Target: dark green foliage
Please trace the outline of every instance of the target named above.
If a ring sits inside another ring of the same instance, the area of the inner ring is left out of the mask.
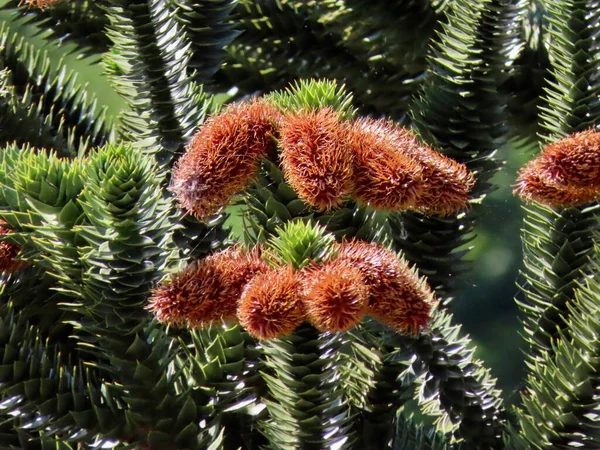
[[[509,73],[509,77],[503,85],[501,90],[502,94],[508,97],[509,125],[512,133],[529,141],[537,143],[535,136],[543,131],[538,119],[540,108],[543,103],[544,88],[548,86],[550,64],[548,52],[548,26],[547,13],[539,1],[529,1],[529,8],[522,18],[520,29],[523,41],[519,52]]]
[[[461,446],[451,446],[444,437],[444,436],[427,427],[422,424],[417,424],[414,419],[400,416],[396,429],[396,433],[392,447],[393,450],[407,450],[411,449],[418,450],[460,450]]]
[[[436,416],[441,416],[438,425],[443,429],[450,427],[454,432],[455,437],[469,448],[502,448],[502,433],[506,423],[501,399],[488,369],[482,366],[481,362],[473,357],[474,349],[469,338],[460,334],[460,326],[451,324],[452,316],[443,310],[435,314],[431,327],[431,331],[422,335],[412,346],[417,356],[415,372],[425,374],[419,391],[419,401],[423,404],[424,412]]]
[[[597,280],[600,273],[599,257],[600,249],[596,244],[589,270],[591,276],[576,287],[571,295],[571,301],[565,307],[569,314],[566,325],[569,334],[560,333],[547,352],[542,350],[538,359],[532,363],[527,388],[522,394],[523,406],[518,412],[521,436],[528,448],[545,449],[594,448],[600,445],[600,434],[597,429],[598,409],[596,398],[600,382],[597,371],[598,362],[600,357],[599,326],[599,312],[600,285]]]
[[[47,55],[36,49],[17,34],[12,32],[4,25],[0,31],[0,65],[10,71],[5,86],[9,90],[8,97],[0,101],[0,106],[3,112],[0,142],[4,143],[19,139],[32,145],[39,144],[53,148],[62,155],[69,155],[86,152],[89,147],[101,145],[114,136],[111,123],[107,120],[105,108],[97,108],[97,100],[89,96],[84,85],[78,83],[76,75],[60,64],[52,63]],[[32,130],[41,129],[40,135],[31,142],[25,138],[28,130],[27,125],[31,125],[40,124]]]
[[[188,0],[171,0],[170,2],[175,10],[175,17],[182,26],[190,41],[192,54],[188,64],[188,71],[192,74],[195,70],[194,78],[197,83],[211,83],[214,75],[221,66],[226,57],[225,47],[239,34],[230,19],[231,14],[237,3],[237,0],[210,0],[201,2]]]
[[[74,42],[78,44],[76,52],[82,55],[96,55],[107,50],[110,42],[104,33],[104,29],[108,22],[105,14],[99,5],[105,0],[84,0],[82,1],[67,1],[59,3],[50,8],[39,9],[23,6],[12,13],[22,17],[24,22],[34,22],[46,31],[50,31],[51,35],[46,38],[56,39],[62,42]],[[4,9],[16,9],[21,0],[4,0]]]
[[[391,340],[392,332],[368,319],[364,325],[349,332],[349,336],[344,352],[347,357],[341,360],[340,370],[355,423],[354,427],[358,430],[356,447],[374,450],[387,447],[395,439],[400,446],[404,439],[394,438],[394,426],[404,433],[403,423],[396,423],[397,412],[413,395],[416,380],[421,374],[414,371],[411,361],[413,353],[410,344],[411,339],[396,336]]]
[[[229,62],[224,68],[220,78],[221,84],[236,84],[243,93],[264,92],[283,87],[298,78],[324,78],[337,79],[344,83],[357,95],[356,102],[363,112],[384,113],[399,119],[404,117],[409,97],[425,68],[425,54],[429,38],[433,33],[439,16],[427,1],[374,2],[356,1],[342,3],[331,1],[314,2],[270,1],[248,1],[242,0],[236,10],[244,37],[228,46]],[[388,33],[379,35],[381,28]]]
[[[492,188],[489,180],[500,164],[493,156],[506,137],[503,116],[505,101],[497,94],[507,56],[518,37],[516,31],[516,18],[520,12],[520,2],[516,0],[493,0],[477,2],[464,0],[454,2],[447,10],[448,19],[433,47],[430,59],[429,75],[411,109],[415,128],[425,141],[444,154],[466,165],[477,176],[477,183],[471,193],[474,210],[448,218],[425,217],[417,213],[408,213],[392,219],[391,223],[395,246],[404,251],[409,259],[416,264],[439,294],[448,302],[456,288],[455,278],[464,272],[465,266],[462,260],[464,247],[473,237],[472,233],[477,205]]]
[[[106,10],[110,23],[108,35],[113,43],[112,49],[106,60],[114,88],[125,98],[132,110],[124,113],[122,119],[123,127],[121,137],[134,141],[144,153],[155,155],[161,166],[170,165],[194,131],[202,122],[210,106],[210,100],[188,74],[190,40],[173,16],[173,11],[166,2],[128,1],[113,0],[107,3]]]
[[[277,449],[314,448],[332,448],[349,449],[354,448],[355,430],[350,427],[350,415],[347,404],[343,400],[343,386],[339,383],[336,368],[338,361],[338,351],[342,343],[339,335],[322,334],[309,325],[305,324],[298,328],[292,336],[263,342],[263,349],[267,370],[262,374],[270,393],[264,400],[270,415],[269,419],[260,424],[263,432],[270,442],[267,448]]]
[[[524,280],[522,287],[525,297],[524,301],[518,302],[524,314],[525,337],[534,350],[533,356],[538,357],[537,352],[541,350],[551,351],[551,343],[558,335],[559,329],[565,327],[565,317],[568,312],[568,304],[572,298],[577,283],[583,275],[581,271],[586,269],[594,240],[594,231],[600,230],[600,223],[598,219],[599,209],[598,205],[591,205],[585,208],[572,208],[556,211],[537,203],[524,208],[527,214],[524,224],[523,237],[525,269],[523,273]]]

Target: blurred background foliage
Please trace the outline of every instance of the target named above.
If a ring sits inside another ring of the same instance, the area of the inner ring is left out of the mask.
[[[523,340],[519,334],[520,328],[518,310],[514,300],[520,294],[516,283],[522,264],[521,241],[519,235],[522,219],[521,202],[512,195],[512,189],[518,168],[522,166],[532,153],[523,152],[522,142],[512,141],[499,151],[499,159],[506,161],[503,169],[495,174],[493,180],[498,189],[486,198],[476,227],[477,237],[472,243],[473,248],[469,255],[474,260],[476,269],[466,274],[468,288],[458,295],[452,306],[457,320],[472,337],[477,345],[477,356],[481,357],[491,369],[508,402],[513,403],[518,400],[517,391],[524,372]],[[103,62],[98,56],[81,57],[74,52],[76,44],[43,39],[50,31],[30,21],[26,15],[17,15],[1,8],[12,2],[0,0],[0,23],[12,31],[17,31],[31,44],[47,53],[53,62],[58,65],[63,61],[78,74],[80,82],[87,83],[89,91],[97,96],[108,109],[108,116],[114,118],[127,107],[125,102],[113,89],[105,76]],[[229,220],[234,230],[241,230],[239,215],[233,209]]]

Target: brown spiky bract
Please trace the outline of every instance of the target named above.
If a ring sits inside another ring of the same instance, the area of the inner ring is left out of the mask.
[[[281,163],[286,180],[304,202],[320,211],[328,210],[340,206],[351,193],[353,188],[353,154],[348,149],[346,143],[347,126],[341,121],[337,112],[329,108],[288,114],[283,118],[280,133]]]
[[[213,321],[234,319],[238,302],[244,287],[254,276],[269,269],[268,264],[261,258],[258,250],[247,252],[239,248],[232,247],[190,264],[181,272],[172,276],[169,281],[161,284],[153,293],[149,302],[148,309],[153,312],[159,321],[176,326],[198,327]]]
[[[285,267],[278,269],[272,269],[253,278],[243,291],[239,304],[237,315],[240,324],[253,336],[262,340],[275,338],[291,334],[305,319],[306,315],[302,301],[301,292],[301,281],[298,273],[290,267]]]
[[[539,156],[528,163],[519,172],[515,193],[525,201],[536,201],[552,207],[566,207],[582,205],[600,198],[600,133],[593,130],[585,130],[571,135],[547,145]]]
[[[339,244],[338,253],[338,259],[346,261],[359,270],[364,278],[364,282],[369,289],[369,296],[367,302],[367,314],[400,332],[410,335],[416,335],[427,326],[431,319],[431,313],[434,302],[434,296],[430,287],[408,265],[393,252],[374,243],[358,241],[352,241]]]
[[[176,163],[170,188],[183,209],[200,219],[205,220],[227,205],[235,195],[247,187],[258,174],[260,159],[275,149],[276,124],[280,119],[281,114],[277,108],[262,98],[229,106],[224,112],[208,119],[199,131],[194,136],[185,153]]]
[[[352,266],[348,261],[336,259],[321,266],[307,270],[305,276],[304,302],[308,318],[312,325],[321,331],[338,332],[346,331],[359,323],[362,319],[366,308],[369,290],[365,284],[360,270]]]
[[[374,209],[391,210],[413,210],[427,214],[446,215],[454,214],[468,206],[469,194],[475,183],[475,179],[465,166],[443,155],[420,142],[411,131],[395,124],[390,120],[362,118],[354,122],[348,141],[355,154],[355,195],[358,200],[370,204]]]

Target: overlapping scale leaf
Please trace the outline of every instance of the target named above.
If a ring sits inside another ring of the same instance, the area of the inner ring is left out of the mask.
[[[473,355],[474,349],[469,338],[460,334],[460,327],[451,323],[452,315],[442,310],[437,312],[430,326],[430,331],[420,336],[412,346],[416,353],[415,372],[424,374],[419,394],[419,399],[423,413],[439,416],[436,425],[443,432],[452,431],[456,442],[462,442],[468,448],[479,448],[502,449],[502,434],[506,424],[506,415],[500,393],[495,387],[495,381],[488,370]]]
[[[128,144],[114,144],[95,151],[86,162],[84,169],[85,187],[78,201],[85,214],[85,223],[75,228],[76,235],[85,241],[87,245],[78,247],[79,256],[83,270],[83,294],[99,327],[119,336],[127,335],[135,330],[149,318],[142,309],[152,285],[162,273],[171,245],[172,225],[169,221],[169,203],[163,196],[157,167],[151,158],[140,154]]]
[[[391,447],[392,450],[412,449],[417,450],[461,450],[463,447],[459,445],[451,445],[445,437],[434,429],[427,426],[421,423],[417,423],[417,420],[411,417],[406,417],[401,414],[396,427],[396,433],[394,437],[394,441]]]
[[[412,363],[415,357],[408,341],[413,339],[397,335],[372,321],[366,321],[363,325],[351,330],[344,345],[339,368],[346,396],[352,408],[353,426],[358,431],[356,447],[371,450],[389,448],[394,437],[398,410],[414,395],[414,385],[419,374],[415,372]]]
[[[262,374],[270,394],[264,400],[269,413],[268,418],[258,424],[268,440],[267,448],[294,449],[307,444],[317,448],[330,448],[349,449],[354,448],[356,430],[351,425],[349,405],[343,400],[343,391],[336,368],[338,358],[337,351],[342,343],[339,335],[322,334],[308,324],[303,324],[290,336],[263,342],[262,346],[265,357],[266,369]]]
[[[42,263],[50,275],[58,279],[64,289],[73,293],[74,285],[80,279],[80,269],[77,263],[78,256],[76,238],[71,228],[82,220],[82,210],[77,201],[84,184],[82,165],[79,161],[70,161],[58,158],[54,153],[10,146],[5,149],[3,161],[0,165],[7,177],[1,181],[5,201],[0,215],[17,232],[15,237],[20,238],[26,252],[30,251],[32,260]]]
[[[232,12],[237,4],[237,0],[211,0],[200,2],[185,0],[171,0],[172,5],[175,9],[175,17],[182,26],[191,42],[192,55],[188,64],[190,75],[195,71],[194,78],[198,84],[210,84],[215,73],[219,70],[226,58],[227,54],[224,48],[238,36],[239,32],[232,21]]]
[[[516,411],[520,427],[519,438],[523,444],[532,449],[553,449],[594,448],[600,445],[600,431],[597,425],[600,413],[598,398],[600,391],[600,379],[598,375],[600,364],[600,303],[599,262],[600,249],[596,246],[594,253],[594,260],[590,268],[590,276],[575,288],[572,298],[566,308],[568,312],[567,324],[568,336],[563,332],[552,343],[549,351],[540,351],[539,358],[530,364],[530,373],[527,378],[527,385],[521,395],[523,406]]]
[[[462,0],[454,2],[447,9],[447,20],[432,48],[428,76],[411,108],[411,112],[416,130],[427,143],[444,154],[466,165],[476,176],[477,182],[470,194],[475,209],[450,218],[425,217],[417,213],[408,213],[391,222],[395,245],[428,276],[429,282],[444,299],[449,300],[455,287],[455,278],[464,271],[463,255],[466,244],[471,240],[477,206],[491,189],[489,180],[500,165],[493,156],[507,136],[503,114],[506,102],[498,92],[506,67],[506,56],[515,45],[518,38],[516,17],[523,11],[521,0],[498,0],[480,1]]]
[[[181,371],[181,381],[184,388],[191,390],[190,394],[199,405],[204,398],[203,416],[206,423],[204,433],[205,445],[223,445],[227,448],[255,448],[263,439],[255,427],[256,416],[263,412],[264,407],[258,395],[264,388],[259,372],[263,366],[255,342],[238,326],[224,326],[216,325],[209,328],[191,331],[190,344],[181,344],[182,351],[175,361],[175,367]]]
[[[25,311],[18,313],[13,306],[13,296],[23,287],[9,283],[3,283],[2,302],[0,306],[0,394],[2,398],[2,406],[0,414],[4,418],[13,417],[14,427],[32,432],[44,430],[42,442],[56,436],[67,442],[83,442],[92,440],[99,432],[109,438],[116,437],[119,426],[119,421],[114,412],[102,402],[93,403],[87,384],[89,373],[71,359],[76,355],[69,349],[69,342],[55,335],[48,338],[42,338],[44,328],[25,320],[27,316]]]
[[[72,51],[85,56],[96,55],[107,51],[109,42],[103,31],[108,22],[104,13],[98,5],[99,0],[87,0],[58,2],[50,8],[37,8],[33,9],[28,5],[22,5],[21,0],[6,0],[2,9],[11,10],[20,23],[34,23],[44,30],[46,39],[54,39],[61,41],[75,42],[78,46]]]
[[[305,109],[319,109],[328,107],[339,113],[342,119],[351,119],[356,115],[357,111],[352,105],[353,99],[353,94],[347,91],[344,85],[338,85],[337,80],[320,80],[311,79],[307,80],[297,80],[284,90],[273,92],[266,97],[285,112],[295,112]]]
[[[84,85],[80,84],[75,73],[69,71],[62,62],[55,63],[51,61],[47,54],[36,49],[18,34],[12,32],[5,24],[0,30],[0,60],[3,66],[11,70],[12,80],[15,90],[15,95],[19,96],[21,103],[37,105],[38,115],[51,124],[56,134],[60,131],[67,146],[56,150],[64,154],[83,153],[92,146],[101,145],[114,136],[113,124],[107,119],[106,108],[98,108],[97,99],[89,95]]]
[[[110,22],[107,34],[113,43],[111,52],[105,58],[113,87],[124,97],[132,110],[123,114],[121,136],[131,141],[145,153],[154,155],[161,166],[170,166],[176,154],[181,152],[194,131],[203,121],[211,106],[211,101],[188,74],[191,44],[183,28],[174,17],[174,11],[165,0],[141,1],[110,0],[104,7]]]
[[[9,69],[0,70],[0,145],[11,143],[22,145],[28,144],[37,147],[51,148],[60,152],[71,153],[75,151],[74,142],[75,136],[67,130],[65,134],[63,122],[58,121],[58,128],[54,128],[55,119],[52,111],[45,116],[43,112],[43,98],[38,102],[34,102],[32,88],[28,86],[22,96],[17,95],[16,90],[12,83],[11,73]]]

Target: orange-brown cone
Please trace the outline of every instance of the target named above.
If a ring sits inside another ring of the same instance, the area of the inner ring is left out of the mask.
[[[408,156],[400,150],[392,122],[367,118],[363,118],[354,122],[349,132],[348,143],[355,156],[354,181],[354,195],[359,201],[370,204],[374,209],[389,210],[404,210],[416,208],[416,199],[420,194],[423,188],[422,169],[416,160]]]
[[[185,326],[196,327],[213,321],[234,319],[239,299],[244,287],[256,274],[264,272],[270,268],[260,256],[257,250],[246,252],[238,248],[232,247],[190,264],[180,273],[172,276],[170,280],[162,284],[154,291],[147,308],[153,312],[159,321],[176,326]]]
[[[600,133],[592,129],[576,133],[554,142],[546,146],[538,158],[539,168],[544,178],[553,184],[583,188],[588,188],[592,186],[600,186]]]
[[[541,154],[521,169],[514,192],[525,201],[536,201],[552,207],[565,207],[582,205],[600,198],[600,134],[592,130],[576,133],[546,146]]]
[[[352,266],[348,261],[336,259],[306,273],[305,280],[304,302],[309,320],[316,328],[322,331],[336,332],[346,331],[359,323],[362,319],[366,308],[369,290],[365,284],[360,270]]]
[[[475,177],[470,173],[465,165],[459,163],[424,145],[418,141],[410,131],[398,129],[397,135],[401,142],[405,142],[402,147],[407,154],[415,158],[421,165],[424,187],[420,192],[416,200],[416,210],[426,214],[434,214],[444,216],[452,215],[468,207],[469,193],[475,185]]]
[[[574,186],[554,184],[550,183],[539,168],[539,165],[534,162],[521,170],[518,179],[517,185],[514,191],[521,199],[527,202],[536,201],[552,207],[565,207],[581,205],[595,200],[598,196],[598,191],[592,188],[581,188]]]
[[[234,196],[247,187],[258,174],[260,159],[275,148],[276,123],[280,120],[281,113],[276,107],[264,100],[261,99],[230,106],[221,114],[209,118],[193,138],[185,153],[177,162],[174,168],[171,189],[182,208],[202,220],[206,219],[228,204]]]
[[[360,270],[369,289],[369,296],[367,304],[367,314],[395,329],[400,332],[411,335],[415,335],[428,325],[433,304],[433,293],[427,283],[416,274],[405,262],[392,252],[376,244],[358,241],[352,241],[339,244],[338,259],[346,261]]]
[[[475,179],[465,166],[422,144],[412,132],[387,120],[360,119],[354,122],[349,141],[356,155],[355,195],[359,200],[369,203],[374,209],[395,210],[416,210],[426,214],[449,215],[467,207],[469,198],[469,193],[475,183]]]
[[[301,293],[301,281],[299,275],[290,267],[285,267],[278,269],[274,269],[254,277],[244,290],[240,300],[237,314],[240,324],[251,334],[259,339],[270,339],[291,334],[305,319],[306,315],[302,302]]]
[[[340,206],[351,193],[353,176],[353,154],[348,149],[346,143],[347,127],[340,121],[338,113],[331,109],[326,108],[319,110],[298,112],[287,115],[283,118],[280,131],[281,163],[286,180],[304,202],[319,210],[327,210]]]

